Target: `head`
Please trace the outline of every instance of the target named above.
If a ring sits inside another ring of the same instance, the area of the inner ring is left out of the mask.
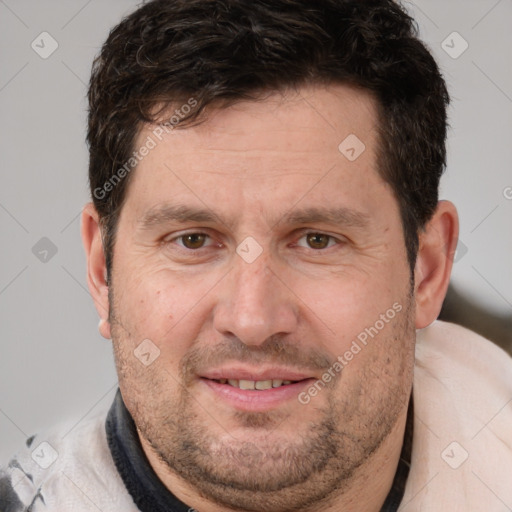
[[[401,435],[412,382],[415,330],[431,323],[438,314],[447,287],[457,233],[456,213],[450,203],[438,203],[438,185],[445,163],[447,89],[436,64],[416,34],[412,20],[395,1],[276,0],[160,0],[148,2],[113,29],[93,66],[89,95],[90,186],[94,202],[84,210],[83,235],[88,258],[89,285],[102,320],[102,335],[112,338],[122,395],[137,425],[143,445],[172,478],[180,478],[213,502],[246,510],[298,510],[347,489]],[[263,387],[293,381],[273,390],[239,390],[240,380]]]

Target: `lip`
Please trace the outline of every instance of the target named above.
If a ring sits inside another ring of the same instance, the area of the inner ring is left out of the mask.
[[[264,390],[244,390],[206,378],[201,377],[200,382],[204,384],[215,397],[236,410],[250,412],[263,412],[278,408],[283,406],[291,401],[297,401],[299,395],[304,389],[315,381],[315,378],[307,378],[290,384]],[[250,377],[246,380],[268,380],[260,377],[256,379]],[[293,379],[282,379],[285,380],[295,380]]]

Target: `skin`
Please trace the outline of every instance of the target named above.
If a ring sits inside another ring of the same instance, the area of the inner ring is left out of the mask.
[[[377,173],[376,105],[371,95],[344,85],[313,86],[212,110],[204,124],[171,132],[137,165],[120,215],[110,287],[105,282],[105,265],[98,216],[92,205],[85,206],[81,230],[88,259],[88,282],[100,316],[100,333],[113,341],[120,388],[127,407],[134,418],[145,453],[159,478],[179,499],[202,512],[239,511],[379,511],[392,484],[401,448],[413,376],[415,329],[427,326],[437,317],[447,288],[458,231],[457,215],[452,203],[440,202],[434,217],[422,232],[412,288],[398,206],[391,190]],[[299,370],[314,382],[330,369],[336,376],[304,405],[295,396],[258,411],[237,407],[210,388],[200,376],[217,367],[235,366],[257,371],[275,366]],[[396,304],[402,308],[338,373],[332,370],[333,361],[347,352],[359,335]],[[217,218],[211,220],[159,218],[154,212],[169,205],[212,211]],[[295,212],[327,207],[353,212],[339,219],[291,218]],[[350,133],[364,142],[366,150],[352,163],[337,148]],[[134,355],[135,348],[147,338],[161,351],[155,361],[145,367]],[[249,264],[235,250],[250,235],[263,251]],[[140,131],[136,145],[142,144],[155,127],[146,126]],[[207,237],[178,238],[196,233]]]

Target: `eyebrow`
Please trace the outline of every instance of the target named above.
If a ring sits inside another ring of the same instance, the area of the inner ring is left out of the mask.
[[[181,205],[166,205],[152,208],[141,217],[137,223],[141,229],[146,230],[164,224],[175,222],[183,223],[190,222],[218,222],[222,223],[221,219],[211,210],[192,207]]]
[[[359,211],[344,207],[309,207],[288,212],[278,223],[298,224],[319,223],[327,223],[336,225],[340,225],[352,227],[363,228],[369,224],[370,218],[367,214]]]
[[[350,227],[363,228],[369,224],[370,219],[368,215],[359,211],[344,207],[309,207],[289,211],[273,225],[284,224],[302,224],[325,223]],[[143,231],[165,224],[174,222],[181,223],[194,222],[217,223],[229,226],[231,224],[207,208],[200,208],[183,205],[165,205],[152,208],[136,222]]]

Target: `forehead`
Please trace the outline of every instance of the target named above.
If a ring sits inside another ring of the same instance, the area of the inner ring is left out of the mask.
[[[194,143],[204,149],[241,150],[256,151],[261,148],[267,151],[275,151],[292,156],[292,152],[319,151],[329,151],[336,148],[345,137],[351,134],[356,134],[371,145],[377,125],[376,99],[367,91],[347,85],[335,84],[331,85],[311,85],[295,90],[262,93],[254,101],[239,101],[225,108],[214,105],[206,107],[206,119],[201,123],[193,127],[181,127],[176,112],[185,111],[186,102],[181,105],[175,104],[167,116],[163,115],[162,122],[172,119],[172,131],[157,138],[175,142],[174,152],[180,152],[180,142],[186,138],[189,143]],[[158,125],[145,125],[138,136],[136,145],[143,143],[145,137],[158,129]]]
[[[367,92],[344,85],[306,87],[282,93],[269,93],[255,101],[242,101],[225,108],[210,108],[204,121],[197,125],[183,128],[178,126],[166,133],[156,125],[145,125],[138,135],[135,145],[136,150],[151,141],[152,150],[139,162],[127,194],[138,201],[138,209],[148,209],[159,203],[181,202],[185,194],[196,202],[203,200],[227,209],[236,197],[246,203],[271,197],[285,205],[306,195],[317,203],[334,192],[346,190],[346,202],[370,190],[372,184],[381,188],[385,186],[377,172],[377,111],[375,99]]]

